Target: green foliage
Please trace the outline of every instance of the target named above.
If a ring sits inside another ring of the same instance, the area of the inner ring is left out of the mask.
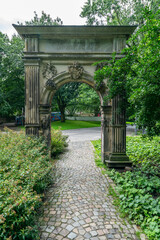
[[[41,16],[42,17],[38,17],[38,13],[37,15],[36,11],[34,11],[34,18],[29,21],[25,21],[25,25],[61,25],[63,24],[62,20],[58,17],[56,19],[52,19],[52,17],[48,14],[46,14],[43,10]],[[23,23],[18,22],[18,24],[23,25]]]
[[[68,136],[64,135],[63,136],[61,130],[58,129],[56,130],[52,128],[51,133],[51,154],[52,158],[54,156],[56,156],[64,151],[64,150],[68,145],[67,140]]]
[[[160,3],[160,1],[158,0],[153,1],[151,0],[144,1],[140,0],[87,0],[82,8],[82,11],[80,15],[82,18],[86,18],[86,24],[89,25],[94,25],[92,24],[101,25],[133,25],[137,24],[140,25],[144,23],[144,19],[142,13],[144,8],[147,6],[153,11],[155,12],[157,9]]]
[[[65,84],[59,89],[57,91],[53,98],[52,103],[53,107],[51,108],[54,108],[55,104],[55,102],[58,106],[61,113],[61,121],[64,122],[65,122],[65,111],[67,107],[68,106],[72,105],[72,101],[74,101],[78,95],[79,93],[79,86],[82,84],[78,82],[70,82]]]
[[[155,137],[151,140],[138,137],[127,137],[127,152],[130,158],[133,163],[133,172],[125,172],[121,173],[114,170],[106,170],[106,173],[113,179],[117,186],[116,189],[118,193],[119,201],[118,201],[121,212],[126,215],[138,225],[140,225],[143,230],[149,238],[151,240],[160,240],[160,177],[159,173],[160,167],[160,158],[159,154],[160,150],[159,141],[160,141],[160,137]],[[94,143],[94,146],[100,154],[100,148],[101,144],[100,140]]]
[[[113,170],[109,172],[109,176],[114,180],[117,185],[117,190],[119,194],[120,202],[120,208],[122,212],[127,214],[130,219],[134,220],[136,224],[140,225],[149,238],[151,240],[158,240],[160,237],[160,223],[159,219],[160,215],[160,197],[154,198],[151,194],[159,193],[160,185],[160,179],[155,176],[148,178],[145,173],[143,175],[141,171],[128,172],[121,174]]]
[[[79,94],[73,103],[77,108],[77,110],[86,112],[90,113],[94,113],[95,116],[97,116],[100,111],[100,99],[98,95],[95,90],[88,85],[86,84],[81,84],[79,87]]]
[[[64,115],[65,111],[69,114],[67,115],[73,116],[76,112],[77,111],[82,111],[86,113],[94,113],[95,116],[97,116],[100,110],[100,99],[96,91],[86,84],[74,82],[69,83],[64,85],[58,90],[53,98],[52,104],[53,104],[52,108],[55,112],[56,111],[60,110],[62,115],[62,121],[64,121]]]
[[[129,155],[130,159],[136,167],[140,167],[142,171],[148,174],[149,176],[156,175],[158,176],[160,172],[160,138],[158,137],[153,137],[153,139],[151,140],[147,138],[138,137],[131,137],[127,136],[127,154]]]
[[[22,39],[18,36],[13,36],[11,40],[5,35],[0,32],[0,89],[0,116],[9,118],[14,115],[21,114],[22,107],[24,107],[24,70],[23,55],[24,43]],[[31,21],[26,21],[25,24],[28,25],[62,25],[62,22],[60,18],[53,19],[48,15],[42,11],[41,17],[39,18],[36,12],[34,12],[35,16]],[[17,22],[22,25],[24,24]]]
[[[98,70],[95,74],[95,79],[98,85],[105,79],[108,79],[108,83],[109,93],[108,98],[111,99],[118,94],[121,94],[125,100],[126,104],[132,109],[132,114],[131,118],[136,120],[137,125],[138,123],[139,128],[146,128],[149,135],[159,134],[160,130],[160,125],[159,121],[160,117],[160,109],[159,105],[160,99],[160,88],[159,84],[160,72],[160,61],[159,57],[160,51],[160,40],[159,33],[160,23],[159,19],[160,11],[154,14],[146,8],[144,14],[145,23],[132,37],[128,42],[128,47],[121,52],[126,56],[120,60],[116,60],[116,55],[114,54],[112,59],[102,69]]]
[[[98,140],[91,141],[93,145],[95,150],[94,154],[95,156],[95,160],[96,166],[100,167],[105,169],[106,167],[106,165],[102,162],[101,157],[101,140],[100,139]]]
[[[42,194],[43,190],[47,187],[51,180],[50,172],[52,167],[52,163],[50,162],[46,145],[41,139],[30,137],[25,137],[24,133],[17,133],[7,130],[7,133],[0,133],[0,214],[0,239],[36,239],[37,234],[37,230],[33,226],[33,222],[36,209],[40,206]]]
[[[24,43],[23,42],[20,38],[14,35],[11,40],[5,35],[1,33],[0,34],[0,87],[0,116],[5,117],[13,116],[14,114],[21,113],[22,106],[23,108],[24,106],[24,65],[22,60],[23,54]]]

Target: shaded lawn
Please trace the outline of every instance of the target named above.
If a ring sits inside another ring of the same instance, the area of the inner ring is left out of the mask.
[[[101,126],[101,122],[99,121],[83,121],[71,120],[67,120],[63,123],[59,121],[56,121],[51,123],[52,128],[57,129],[66,130],[73,129],[86,128],[99,127]]]

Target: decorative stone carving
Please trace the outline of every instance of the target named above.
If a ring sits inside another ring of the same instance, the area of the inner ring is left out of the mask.
[[[57,70],[55,66],[54,67],[53,63],[49,62],[50,63],[44,63],[43,68],[43,77],[47,79],[51,79],[55,77],[57,74]]]
[[[50,115],[46,116],[46,115],[42,117],[41,122],[41,126],[43,130],[45,130],[49,128],[50,126]]]
[[[76,80],[81,78],[82,75],[84,70],[82,66],[80,66],[80,64],[76,62],[73,64],[74,65],[68,67],[69,72],[71,76],[71,80],[72,79]]]
[[[52,90],[56,90],[56,85],[53,80],[53,79],[57,74],[57,70],[55,66],[50,62],[49,63],[45,63],[43,66],[43,77],[47,79],[46,84],[45,82],[45,87]]]
[[[55,82],[51,79],[48,79],[46,83],[45,82],[45,87],[52,90],[56,90],[57,89],[56,86]]]

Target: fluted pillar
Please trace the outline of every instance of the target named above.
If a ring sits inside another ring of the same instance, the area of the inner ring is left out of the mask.
[[[107,163],[108,167],[120,168],[124,168],[126,166],[131,166],[131,162],[130,162],[128,157],[126,154],[126,129],[125,114],[125,110],[120,107],[123,106],[122,98],[118,94],[112,101],[112,115],[111,130],[112,134],[111,141],[111,152],[109,155],[109,159],[105,161]]]
[[[39,61],[38,59],[34,59],[36,60],[25,61],[25,87],[26,91],[25,104],[25,120],[26,134],[29,135],[34,135],[38,136],[39,134],[39,127],[40,123],[39,114],[39,96],[40,92],[39,85],[40,85],[39,80]]]

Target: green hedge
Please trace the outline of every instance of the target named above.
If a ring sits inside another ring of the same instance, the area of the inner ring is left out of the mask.
[[[133,168],[132,172],[125,172],[121,173],[117,171],[107,169],[106,172],[114,181],[116,183],[119,200],[118,204],[120,208],[121,212],[125,214],[138,225],[142,226],[141,227],[149,238],[149,240],[160,240],[160,171],[160,137],[155,137],[151,140],[146,138],[136,137],[127,137],[127,153],[133,163]],[[101,167],[100,160],[100,141],[93,142],[97,155],[99,155],[99,160],[96,156],[96,161]]]
[[[49,185],[51,181],[51,177],[50,173],[54,164],[49,160],[49,156],[47,147],[44,141],[40,138],[30,137],[26,137],[23,132],[17,133],[7,130],[7,133],[0,133],[0,239],[6,240],[13,239],[19,240],[23,239],[27,239],[29,240],[33,239],[37,239],[38,231],[33,225],[35,217],[36,211],[39,207],[41,203],[43,194],[43,190]],[[58,142],[58,132],[55,137]],[[54,138],[52,136],[52,141]]]

